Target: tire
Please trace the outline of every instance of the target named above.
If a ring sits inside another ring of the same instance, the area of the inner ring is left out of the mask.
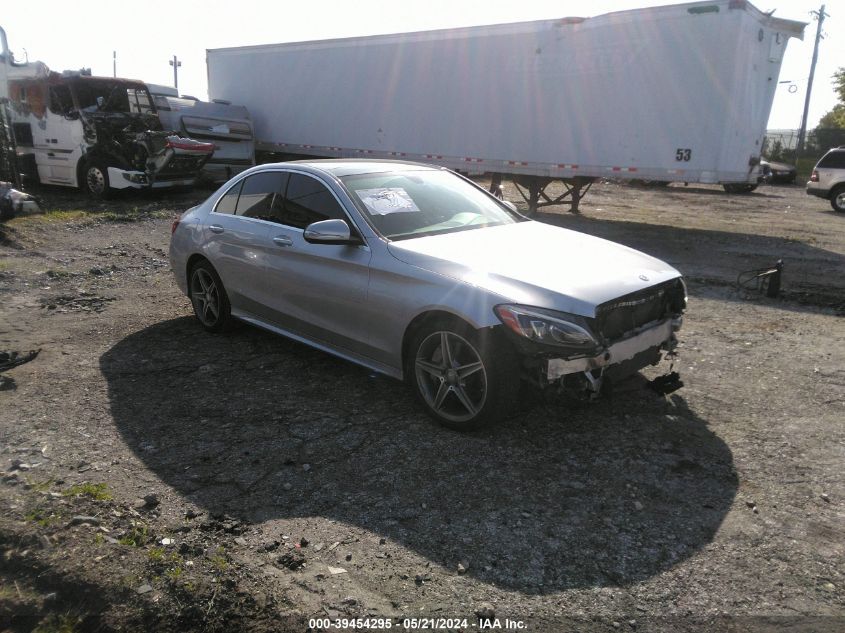
[[[424,325],[413,335],[406,361],[405,375],[426,412],[443,426],[462,432],[476,430],[497,422],[511,411],[516,401],[519,389],[516,356],[506,343],[495,344],[490,330],[486,330],[484,337],[463,322],[438,320]]]
[[[83,186],[89,195],[97,199],[108,199],[113,193],[110,185],[107,166],[102,162],[97,160],[93,160],[86,164],[83,170]]]
[[[216,333],[222,332],[230,329],[233,323],[230,304],[227,294],[220,278],[211,264],[207,261],[201,261],[191,268],[188,279],[189,293],[195,316],[205,330]]]
[[[753,192],[757,188],[758,184],[746,183],[726,183],[722,185],[726,192],[730,194],[745,194]]]
[[[845,213],[845,185],[839,185],[831,191],[830,202],[833,210],[840,213]]]

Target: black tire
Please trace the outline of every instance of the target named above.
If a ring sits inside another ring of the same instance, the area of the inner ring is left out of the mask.
[[[835,211],[841,213],[845,213],[845,185],[838,185],[831,191],[830,198],[831,207]]]
[[[483,335],[459,320],[439,320],[425,324],[413,334],[406,360],[405,375],[426,412],[440,424],[453,430],[465,432],[491,425],[506,416],[513,408],[517,400],[520,382],[516,355],[504,340],[496,344],[491,330],[484,330]],[[445,345],[447,354],[442,353]]]
[[[216,333],[225,331],[230,329],[234,320],[231,314],[231,307],[227,294],[220,278],[213,266],[208,261],[202,260],[192,267],[188,276],[188,283],[189,293],[195,316],[203,328],[210,332]]]
[[[758,184],[746,183],[726,183],[722,185],[726,192],[730,194],[745,194],[753,192],[757,188]]]
[[[88,194],[94,198],[99,199],[106,199],[112,196],[113,191],[110,186],[107,165],[103,162],[99,160],[90,160],[84,167],[82,171],[83,183],[83,187]]]

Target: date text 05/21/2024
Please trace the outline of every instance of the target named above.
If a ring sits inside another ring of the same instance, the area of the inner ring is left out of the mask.
[[[527,627],[525,621],[507,618],[479,618],[477,622],[464,618],[447,618],[443,617],[433,618],[419,618],[405,618],[395,621],[390,618],[313,618],[309,620],[309,628],[313,630],[388,630],[394,628],[410,631],[425,630],[465,631],[473,629],[480,630],[503,630],[526,631]]]

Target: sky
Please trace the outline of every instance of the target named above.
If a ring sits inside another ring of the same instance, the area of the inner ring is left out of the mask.
[[[113,75],[113,50],[117,55],[117,75],[158,84],[173,85],[173,55],[181,62],[178,79],[180,93],[207,99],[206,49],[215,48],[392,33],[575,16],[588,17],[614,11],[669,4],[666,0],[595,0],[591,2],[560,0],[524,0],[504,2],[497,0],[323,0],[308,2],[284,0],[241,0],[225,2],[218,0],[148,0],[132,2],[128,0],[88,0],[83,4],[43,0],[36,4],[21,1],[4,3],[0,24],[6,31],[10,49],[19,57],[43,61],[53,70],[91,68],[94,75]],[[811,11],[818,11],[822,2],[802,0],[753,0],[755,7],[781,18],[808,22],[803,42],[792,38],[787,47],[768,127],[772,129],[794,129],[800,126],[816,28]],[[835,69],[845,65],[841,42],[845,42],[845,2],[828,0],[823,32],[808,119],[810,129],[837,103],[831,80]]]

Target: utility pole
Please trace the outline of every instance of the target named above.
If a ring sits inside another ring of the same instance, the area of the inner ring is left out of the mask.
[[[178,60],[176,55],[174,55],[172,60],[168,61],[170,65],[173,66],[174,72],[174,86],[178,94],[178,69],[182,64]]]
[[[796,154],[796,158],[800,158],[803,154],[811,92],[814,79],[815,68],[817,63],[819,43],[822,36],[822,25],[827,14],[825,12],[825,5],[821,5],[819,12],[811,12],[818,20],[817,30],[814,47],[803,112]]]
[[[117,78],[116,77],[116,51],[113,51],[113,77]]]

